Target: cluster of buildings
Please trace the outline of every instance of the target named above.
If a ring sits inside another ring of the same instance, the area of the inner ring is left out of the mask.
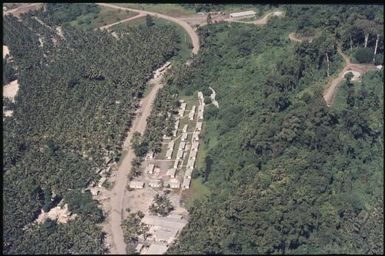
[[[190,187],[191,180],[192,176],[192,171],[194,170],[194,166],[196,161],[199,145],[199,136],[202,129],[203,122],[204,104],[205,106],[203,94],[202,92],[198,92],[199,104],[197,112],[197,120],[195,128],[193,133],[192,134],[192,138],[191,142],[190,153],[188,157],[187,164],[184,177],[183,178],[182,189],[189,189]],[[193,111],[195,112],[195,105],[190,112]],[[190,115],[189,118],[190,120]],[[193,115],[192,118],[193,120]]]
[[[138,253],[143,254],[150,254],[148,255],[157,254],[163,254],[167,251],[168,247],[172,244],[180,230],[187,224],[187,220],[183,219],[181,215],[171,214],[166,217],[153,216],[147,215],[141,221],[149,226],[149,232],[151,235],[145,241],[142,236],[139,239],[139,243],[136,249]],[[145,244],[150,244],[149,246],[144,247]]]
[[[189,189],[190,187],[192,175],[197,157],[199,146],[199,136],[202,129],[204,109],[205,106],[203,92],[198,92],[199,105],[197,106],[193,105],[188,112],[188,119],[186,118],[182,120],[186,111],[187,104],[181,99],[180,104],[176,118],[173,134],[174,140],[164,135],[164,139],[171,139],[167,144],[166,152],[163,161],[173,161],[173,165],[165,172],[160,175],[160,169],[153,164],[147,164],[144,172],[149,179],[141,181],[137,180],[134,180],[129,183],[130,188],[139,189],[144,188],[147,184],[147,187],[157,188],[166,187],[174,189]],[[177,140],[178,129],[180,132],[180,140],[178,145]],[[191,123],[195,120],[193,129],[188,130]],[[145,157],[147,159],[152,160],[153,155]],[[179,128],[181,121],[183,122],[183,128]],[[181,173],[180,177],[177,177],[177,173]],[[154,180],[153,176],[158,176]]]

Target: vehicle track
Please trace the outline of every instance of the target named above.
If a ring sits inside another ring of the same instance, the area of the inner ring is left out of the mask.
[[[136,157],[131,147],[131,140],[134,132],[138,132],[143,134],[146,128],[147,123],[147,119],[151,112],[157,93],[163,86],[161,82],[162,76],[159,77],[148,82],[153,85],[148,95],[141,100],[139,108],[133,121],[127,137],[124,142],[123,147],[127,152],[118,169],[116,175],[115,183],[111,193],[109,209],[111,209],[107,221],[108,230],[111,236],[111,245],[110,252],[113,254],[126,254],[126,245],[124,241],[124,236],[122,228],[120,226],[123,220],[123,213],[125,209],[124,201],[126,188],[128,183],[127,175],[128,175],[131,169],[131,162]],[[131,11],[139,13],[136,16],[108,25],[101,27],[101,29],[110,27],[114,25],[147,15],[165,19],[173,22],[179,25],[186,30],[190,37],[193,45],[192,52],[193,55],[198,53],[199,49],[199,38],[197,34],[188,23],[173,17],[153,12],[146,11],[122,7],[111,4],[98,3],[99,6]]]
[[[331,80],[325,90],[324,89],[323,97],[328,107],[332,106],[333,103],[336,95],[338,87],[343,80],[345,79],[344,76],[347,71],[353,71],[357,72],[361,74],[361,76],[370,70],[374,70],[376,69],[375,65],[371,64],[352,64],[348,56],[343,53],[340,47],[339,48],[338,46],[337,51],[345,61],[345,66],[339,73],[337,78]]]
[[[130,8],[118,6],[112,4],[102,3],[97,3],[97,5],[105,7],[131,11],[136,12],[143,15],[150,15],[159,18],[165,19],[175,23],[181,26],[189,35],[191,39],[193,47],[192,50],[192,54],[197,54],[200,48],[198,35],[190,25],[186,22],[180,19],[170,16],[154,12],[147,11]]]

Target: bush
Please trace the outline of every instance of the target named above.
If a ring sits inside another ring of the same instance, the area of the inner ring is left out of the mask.
[[[159,215],[164,217],[168,215],[173,209],[174,211],[174,206],[172,205],[170,200],[168,199],[166,195],[162,195],[156,194],[154,198],[153,202],[149,208],[151,214],[155,215]]]
[[[202,92],[204,96],[209,96],[213,93],[212,92],[208,87],[206,87],[202,89]]]
[[[204,119],[207,119],[216,118],[218,114],[219,110],[218,108],[217,108],[213,105],[209,105],[205,108],[204,115]]]
[[[204,103],[206,104],[210,104],[212,102],[210,97],[206,96],[204,96]]]
[[[359,63],[368,63],[372,62],[373,58],[373,50],[369,48],[360,48],[356,50],[355,57]]]
[[[383,65],[384,63],[384,55],[382,54],[377,54],[375,58],[375,65]]]

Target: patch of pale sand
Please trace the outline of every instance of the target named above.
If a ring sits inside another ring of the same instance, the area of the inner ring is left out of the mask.
[[[64,38],[64,36],[61,26],[57,26],[59,27],[56,27],[57,34],[62,38]]]
[[[8,54],[9,56],[9,48],[5,45],[3,45],[3,58],[5,58]]]
[[[71,213],[68,209],[68,204],[64,204],[63,208],[62,209],[59,205],[53,208],[48,212],[47,213],[42,210],[36,221],[39,224],[44,223],[48,218],[52,220],[55,220],[60,223],[66,223],[70,220],[72,220],[76,218],[78,214],[71,214]],[[62,201],[58,204],[61,205]]]
[[[7,117],[11,117],[13,114],[13,110],[6,110],[4,111],[3,112],[4,116]]]
[[[39,35],[38,41],[39,39],[39,46],[42,47],[44,46],[44,44],[43,40]]]
[[[5,97],[11,99],[13,102],[15,97],[19,89],[19,85],[18,80],[15,80],[4,86],[3,87],[3,97]]]
[[[352,79],[350,80],[355,81],[356,81],[360,79],[361,75],[359,72],[351,70],[347,71],[343,73],[344,78],[347,73],[352,73],[353,75]]]

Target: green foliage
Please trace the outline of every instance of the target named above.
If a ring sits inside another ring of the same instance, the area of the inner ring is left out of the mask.
[[[130,213],[128,217],[122,222],[121,226],[123,230],[124,238],[126,245],[126,252],[129,254],[134,254],[135,252],[135,245],[137,244],[139,235],[143,235],[145,239],[147,238],[149,234],[148,235],[149,228],[147,224],[141,223],[141,219],[145,216],[144,215],[141,211],[139,211],[135,213]]]
[[[373,71],[364,76],[361,88],[341,86],[347,90],[343,106],[327,108],[322,97],[322,88],[328,81],[326,74],[327,63],[325,53],[329,55],[330,66],[338,66],[339,59],[336,55],[336,45],[346,38],[337,38],[334,33],[350,23],[346,19],[360,8],[347,6],[287,6],[287,18],[274,21],[269,27],[259,27],[218,24],[210,27],[210,34],[204,27],[200,31],[202,46],[201,53],[191,65],[191,69],[173,75],[173,84],[182,92],[192,89],[202,89],[203,85],[216,86],[220,108],[215,118],[205,119],[205,127],[210,133],[204,135],[204,146],[209,148],[203,174],[207,173],[205,185],[212,191],[206,200],[195,202],[190,208],[190,219],[175,245],[168,250],[169,254],[262,254],[383,253],[383,230],[375,222],[383,223],[382,203],[383,199],[383,101],[378,95],[383,95],[383,72]],[[279,44],[282,35],[287,35],[303,13],[308,14],[308,23],[323,31],[313,41],[300,44]],[[330,20],[320,14],[329,11],[339,20]],[[220,141],[214,145],[210,141]]]
[[[219,109],[213,105],[207,105],[209,106],[205,106],[204,116],[204,120],[213,119],[215,119],[217,116],[219,112]]]
[[[151,16],[150,15],[146,15],[146,26],[148,26],[149,27],[154,25],[154,23]]]
[[[18,76],[20,87],[13,117],[5,119],[3,126],[4,147],[3,152],[4,186],[3,190],[4,214],[4,254],[37,253],[87,254],[103,252],[103,233],[95,224],[103,219],[101,211],[88,193],[81,194],[79,191],[98,178],[94,170],[107,167],[103,157],[117,159],[122,149],[121,146],[129,128],[140,95],[144,90],[147,81],[152,76],[152,72],[170,58],[177,52],[175,45],[175,30],[169,26],[155,27],[143,29],[129,28],[130,36],[122,35],[118,41],[107,32],[97,31],[83,31],[70,27],[63,27],[64,40],[52,30],[42,25],[29,15],[25,15],[21,21],[11,16],[4,17],[4,43],[9,47],[14,63],[18,68]],[[24,227],[36,220],[42,208],[47,210],[51,207],[48,189],[69,201],[70,208],[81,216],[78,220],[63,225],[49,226],[49,230],[34,226],[27,232],[23,231]],[[39,43],[39,36],[43,36],[43,48]],[[46,17],[52,20],[56,18]]]
[[[156,194],[153,201],[154,202],[150,205],[149,209],[152,215],[159,215],[164,217],[168,215],[174,208],[167,196],[165,194],[163,195]]]
[[[4,59],[3,60],[3,85],[5,85],[14,80],[18,77],[16,77],[16,72],[15,70],[9,62],[8,57]]]
[[[147,149],[147,143],[143,141],[143,140],[139,132],[135,132],[133,135],[131,142],[133,150],[134,150],[136,156],[140,158],[144,157],[146,154],[148,150]]]
[[[368,63],[372,62],[373,58],[373,49],[367,48],[358,48],[355,53],[355,57],[359,63]]]
[[[41,17],[43,21],[50,25],[58,25],[75,20],[78,17],[82,15],[91,13],[96,16],[100,11],[100,7],[93,3],[74,3],[70,4],[64,3],[47,3],[46,10],[45,12],[42,12]],[[80,21],[83,22],[85,21]]]
[[[377,65],[384,65],[384,54],[378,54],[375,56],[375,60],[374,64]]]
[[[102,211],[97,205],[97,201],[92,199],[92,194],[88,191],[87,191],[83,193],[79,190],[73,190],[68,193],[67,193],[65,197],[65,201],[68,202],[69,206],[69,210],[74,213],[82,215],[91,220],[97,223],[103,221],[103,215]]]

